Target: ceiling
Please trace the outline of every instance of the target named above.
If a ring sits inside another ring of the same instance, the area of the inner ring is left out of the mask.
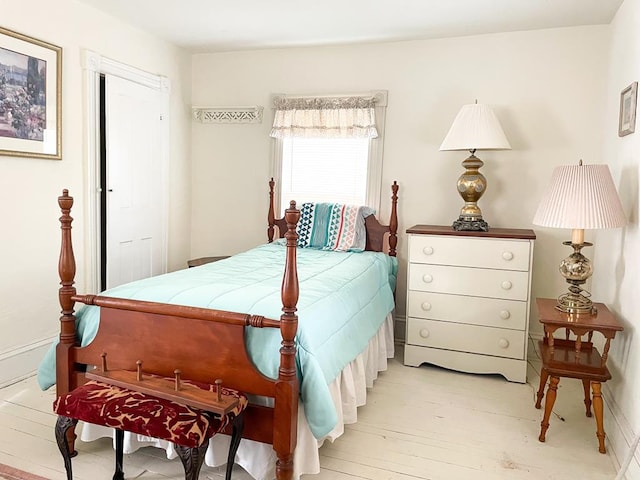
[[[331,45],[438,38],[503,32],[610,23],[623,0],[314,0],[78,0],[193,52],[215,52],[267,48]]]

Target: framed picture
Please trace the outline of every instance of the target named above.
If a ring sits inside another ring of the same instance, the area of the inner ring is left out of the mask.
[[[61,159],[61,95],[62,49],[46,42],[0,27],[0,156],[15,156],[54,159]]]
[[[634,82],[629,86],[623,90],[622,89],[620,100],[619,127],[618,132],[619,138],[632,133],[635,131],[637,96],[637,89],[638,83]]]

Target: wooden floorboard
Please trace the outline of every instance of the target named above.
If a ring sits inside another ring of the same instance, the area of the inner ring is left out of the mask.
[[[402,366],[402,348],[391,362],[387,371],[381,373],[373,389],[369,390],[367,404],[358,410],[358,423],[345,426],[345,434],[334,442],[326,442],[321,449],[321,473],[303,476],[303,480],[470,480],[612,480],[616,475],[611,457],[598,453],[594,420],[584,415],[581,382],[565,379],[561,381],[546,443],[539,443],[538,437],[542,412],[533,408],[539,379],[539,361],[532,350],[527,384],[509,383],[499,376],[471,375],[426,365],[416,368]],[[53,436],[55,417],[52,412],[53,391],[40,392],[34,377],[0,390],[0,462],[54,480],[65,480],[63,464]],[[144,480],[177,480],[185,477],[179,459],[167,460],[164,451],[147,446],[125,457],[126,478],[138,478]],[[113,473],[114,457],[110,438],[77,445],[80,455],[73,461],[76,480],[110,479]],[[201,479],[218,480],[224,478],[224,467],[205,467],[201,473]],[[235,467],[233,480],[250,480],[241,468]]]

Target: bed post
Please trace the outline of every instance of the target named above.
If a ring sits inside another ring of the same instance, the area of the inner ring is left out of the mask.
[[[59,290],[59,301],[61,308],[59,343],[56,348],[56,395],[60,397],[76,387],[72,383],[72,374],[74,367],[70,349],[76,345],[76,334],[74,308],[75,303],[71,298],[77,293],[74,284],[76,269],[71,232],[73,218],[69,215],[73,204],[73,197],[68,195],[68,190],[64,189],[58,201],[62,214],[60,218],[61,230],[61,245],[58,268],[59,275],[62,286]],[[74,444],[76,436],[73,427],[67,431],[67,440],[72,457],[76,454]]]
[[[299,291],[296,260],[297,237],[296,226],[301,214],[296,208],[296,204],[293,200],[285,213],[285,217],[288,229],[285,236],[287,242],[285,268],[282,285],[282,293],[283,313],[280,319],[280,330],[283,338],[280,351],[280,365],[276,390],[274,418],[274,433],[273,446],[278,459],[276,465],[276,480],[291,480],[293,476],[293,455],[297,441],[297,426],[299,387],[297,378],[295,357],[296,353],[295,336],[297,331],[298,319],[296,314]]]
[[[71,298],[77,293],[74,284],[76,268],[71,235],[73,217],[69,216],[73,203],[73,197],[68,195],[66,188],[57,200],[63,215],[59,218],[61,226],[61,245],[58,268],[61,287],[59,291],[59,302],[61,307],[60,328],[60,341],[57,347],[56,386],[58,396],[68,393],[72,388],[70,374],[73,368],[70,362],[69,349],[75,345],[76,339],[74,307],[75,303]]]
[[[398,219],[397,218],[397,205],[398,197],[397,195],[399,187],[396,180],[392,185],[392,200],[391,213],[389,227],[390,236],[389,237],[389,256],[396,256],[397,236]]]
[[[275,183],[273,177],[269,180],[269,198],[270,196],[268,215],[268,242],[271,243],[273,242],[274,234],[275,219],[274,200],[274,189]]]

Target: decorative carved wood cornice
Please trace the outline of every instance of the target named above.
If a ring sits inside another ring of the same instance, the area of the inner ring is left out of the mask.
[[[194,120],[204,123],[261,123],[263,115],[263,106],[250,106],[248,107],[192,107]]]

